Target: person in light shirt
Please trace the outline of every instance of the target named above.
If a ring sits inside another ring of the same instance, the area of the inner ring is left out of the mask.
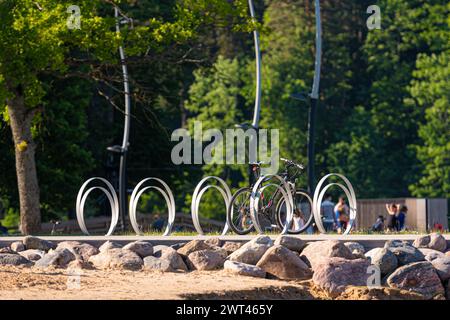
[[[335,205],[332,201],[332,198],[330,194],[325,195],[325,200],[321,205],[321,215],[323,222],[324,227],[327,232],[333,231],[333,229],[337,227],[337,221],[335,218],[334,213],[334,209]]]

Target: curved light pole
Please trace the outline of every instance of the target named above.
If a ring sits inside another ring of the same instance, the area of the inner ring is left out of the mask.
[[[322,28],[321,17],[320,0],[315,0],[316,31],[315,44],[316,42],[315,67],[314,79],[311,93],[307,97],[302,94],[296,94],[292,95],[293,98],[302,101],[309,101],[310,106],[308,120],[308,152],[307,150],[308,160],[307,172],[308,174],[308,190],[311,194],[314,190],[315,186],[314,179],[315,181],[315,145],[314,147],[315,134],[316,116],[319,99],[321,73],[322,55]]]
[[[121,62],[123,79],[125,104],[124,121],[124,127],[122,145],[117,145],[106,148],[108,151],[120,155],[119,184],[119,195],[121,228],[124,232],[126,225],[125,217],[127,216],[127,207],[128,209],[127,200],[127,156],[129,144],[130,124],[130,118],[131,106],[129,84],[128,71],[127,66],[125,61],[126,57],[123,47],[119,45],[119,51]],[[119,11],[117,7],[115,7],[116,29],[116,33],[120,35],[120,26]]]
[[[262,67],[260,46],[259,33],[256,28],[253,33],[254,37],[255,50],[256,62],[256,93],[255,100],[254,115],[252,125],[257,131],[259,129],[259,125],[261,106],[262,77],[261,68]],[[256,22],[256,17],[254,8],[252,0],[248,0],[250,12],[252,19]]]

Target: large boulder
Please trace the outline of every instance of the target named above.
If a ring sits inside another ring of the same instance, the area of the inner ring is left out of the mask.
[[[223,249],[227,251],[228,255],[232,254],[234,252],[239,249],[242,245],[242,243],[236,242],[227,241],[223,243],[222,248]]]
[[[102,252],[89,258],[89,262],[93,264],[94,267],[101,269],[108,269],[131,270],[139,270],[143,267],[143,262],[142,258],[135,253],[131,251],[127,250],[123,250],[119,248],[114,248]]]
[[[188,269],[181,255],[178,254],[176,250],[170,247],[160,245],[162,246],[155,246],[154,249],[154,256],[161,259],[166,260],[168,261],[172,270],[177,270],[188,271]]]
[[[137,254],[142,258],[153,255],[153,246],[150,242],[140,241],[136,241],[126,245],[121,249],[125,250],[129,250]]]
[[[415,262],[399,268],[393,273],[389,277],[387,280],[388,285],[393,288],[408,290],[418,293],[429,299],[437,295],[442,295],[446,293],[440,279],[432,264],[428,262]]]
[[[41,259],[45,254],[45,252],[41,250],[31,249],[30,249],[23,251],[19,252],[19,256],[20,255],[31,261],[36,261]]]
[[[365,258],[365,250],[364,246],[356,242],[345,242],[344,244],[352,253],[355,258]]]
[[[383,248],[374,248],[366,253],[365,255],[369,260],[371,264],[376,266],[380,269],[381,275],[385,276],[391,273],[396,269],[398,265],[398,261],[396,256],[389,249]]]
[[[244,276],[254,277],[261,278],[265,278],[266,276],[266,272],[262,269],[259,267],[239,262],[227,260],[224,264],[224,269],[231,273]]]
[[[107,251],[111,249],[118,249],[122,247],[123,246],[118,243],[114,242],[107,240],[109,241],[104,242],[98,249],[100,253],[106,252]]]
[[[349,260],[339,257],[333,257],[323,260],[317,265],[314,271],[313,280],[314,284],[328,293],[330,297],[335,297],[345,291],[346,287],[351,286],[367,286],[367,282],[370,275],[368,269],[371,263],[366,259],[361,259]]]
[[[328,258],[337,257],[352,260],[350,259],[354,259],[352,252],[342,243],[338,241],[326,240],[328,241],[319,241],[310,243],[302,252],[301,255],[302,259],[308,263],[312,267],[313,271],[317,265]]]
[[[450,257],[441,257],[443,258],[438,258],[431,261],[431,262],[442,282],[446,282],[444,281],[450,280]]]
[[[99,249],[87,243],[81,243],[77,241],[64,241],[59,243],[56,250],[61,249],[67,249],[71,251],[76,257],[79,260],[86,262],[88,261],[90,257],[99,253]]]
[[[0,254],[0,266],[9,265],[18,266],[22,265],[27,266],[31,266],[32,262],[22,256],[18,254],[2,253],[4,254]]]
[[[269,248],[273,245],[273,241],[267,236],[258,236],[245,244],[229,256],[229,260],[254,265],[256,265],[261,258]]]
[[[11,243],[10,247],[13,251],[18,252],[24,251],[26,249],[25,246],[22,241],[17,241],[12,243]]]
[[[27,236],[23,239],[23,243],[27,250],[28,249],[36,249],[44,251],[48,251],[51,249],[55,249],[57,245],[53,243],[53,242],[38,238],[38,237],[31,236]]]
[[[153,256],[148,256],[143,259],[144,263],[144,268],[147,270],[157,270],[165,272],[172,272],[176,270],[172,268],[170,261],[167,259],[158,258]]]
[[[66,267],[72,261],[76,259],[76,256],[69,250],[65,248],[59,248],[61,249],[52,250],[45,254],[42,258],[35,262],[35,267],[42,268],[46,268],[51,266],[56,267]]]
[[[413,245],[418,248],[427,248],[435,250],[442,252],[445,252],[447,248],[447,242],[446,240],[441,234],[437,233],[432,233],[432,234],[424,236],[422,236],[418,238],[414,241]]]
[[[445,256],[445,254],[439,251],[431,249],[425,248],[418,248],[419,251],[425,256],[425,260],[430,262],[434,260],[434,259],[441,258]]]
[[[177,250],[178,254],[182,255],[183,257],[187,257],[193,252],[203,250],[207,250],[211,249],[211,246],[206,243],[202,240],[192,240],[186,244],[181,248]]]
[[[268,249],[259,261],[256,266],[260,268],[270,275],[283,280],[295,279],[300,280],[312,278],[312,273],[308,266],[302,261],[298,255],[285,247],[280,245],[275,245]]]
[[[215,270],[223,267],[225,259],[223,255],[216,251],[210,250],[201,250],[190,253],[187,259],[188,266],[192,270]]]
[[[413,246],[406,243],[403,243],[403,245],[399,245],[388,247],[388,248],[392,253],[396,255],[398,262],[400,266],[406,265],[411,263],[425,261],[425,257],[423,253],[420,250]]]
[[[281,245],[292,251],[299,252],[301,252],[306,245],[306,242],[299,238],[294,237],[290,236],[281,235],[276,238],[274,245]]]

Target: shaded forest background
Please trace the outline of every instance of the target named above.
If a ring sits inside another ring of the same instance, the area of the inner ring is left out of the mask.
[[[354,185],[358,198],[433,197],[450,198],[450,132],[449,111],[450,89],[449,2],[444,0],[322,0],[324,52],[316,147],[317,177],[333,171],[345,174]],[[222,176],[235,188],[245,183],[247,166],[174,166],[170,158],[173,143],[169,140],[173,130],[183,127],[189,128],[193,121],[202,120],[204,128],[226,129],[251,120],[254,102],[254,51],[251,33],[237,30],[232,25],[211,24],[202,28],[197,37],[146,59],[129,60],[129,68],[133,94],[129,165],[129,189],[133,188],[142,178],[152,176],[164,178],[174,190],[178,210],[189,210],[190,197],[198,181],[207,173]],[[45,79],[50,89],[44,98],[45,110],[33,121],[33,135],[37,143],[36,156],[43,221],[74,218],[75,199],[80,185],[90,176],[100,176],[115,181],[117,161],[107,154],[106,147],[120,143],[123,125],[123,98],[109,83],[80,78],[49,77]],[[254,2],[261,26],[261,40],[263,53],[263,92],[261,128],[280,128],[281,156],[307,164],[306,153],[307,106],[289,98],[292,93],[309,91],[313,80],[315,19],[313,0],[263,0]],[[9,226],[17,225],[19,220],[19,205],[13,143],[5,111],[0,121],[0,197],[3,209],[3,224]],[[175,0],[145,0],[121,5],[122,11],[138,21],[152,17],[169,21],[173,19]],[[382,17],[381,30],[368,30],[366,22],[370,15],[366,11],[371,4],[380,5]],[[141,210],[165,210],[162,201],[155,195],[148,195],[142,203]],[[206,217],[223,218],[220,202],[211,201],[202,208]],[[115,107],[104,96],[112,96]],[[117,88],[121,83],[110,81]]]

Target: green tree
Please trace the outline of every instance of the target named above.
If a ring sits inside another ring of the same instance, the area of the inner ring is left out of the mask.
[[[414,73],[414,79],[411,85],[410,90],[412,98],[407,101],[425,110],[425,122],[420,124],[419,129],[420,144],[415,146],[416,152],[421,165],[421,172],[422,176],[418,182],[410,186],[411,191],[415,196],[422,197],[450,197],[450,116],[449,112],[450,98],[450,50],[437,55],[420,55],[417,61],[417,69]]]

